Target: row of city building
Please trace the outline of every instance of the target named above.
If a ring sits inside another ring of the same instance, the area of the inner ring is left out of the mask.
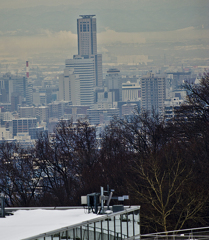
[[[0,117],[2,128],[5,128],[0,137],[1,138],[8,139],[8,133],[11,138],[15,138],[17,133],[28,132],[29,134],[29,129],[39,126],[38,131],[40,130],[40,126],[52,132],[57,122],[61,119],[71,119],[75,120],[88,118],[91,124],[106,124],[115,116],[120,116],[131,115],[136,108],[142,108],[150,111],[154,110],[160,113],[164,113],[167,118],[172,118],[174,113],[173,108],[179,106],[183,102],[186,95],[185,91],[177,87],[173,91],[173,87],[169,85],[172,79],[174,74],[169,74],[167,78],[158,76],[156,76],[151,72],[133,82],[129,81],[123,84],[124,77],[123,79],[118,70],[114,68],[109,70],[105,79],[103,88],[96,88],[92,95],[93,99],[94,99],[91,104],[85,101],[75,102],[72,96],[74,94],[76,98],[82,99],[82,94],[76,93],[71,84],[71,80],[74,79],[74,75],[63,78],[63,75],[59,79],[59,91],[57,92],[59,101],[54,101],[48,104],[41,105],[29,104],[18,104],[17,111],[13,111],[12,106],[12,96],[10,103],[0,103],[1,110]],[[16,122],[20,123],[20,126],[16,128]],[[33,126],[27,123],[33,121]],[[184,74],[182,74],[182,83]],[[22,96],[21,92],[18,93]],[[85,98],[89,97],[88,94]]]
[[[191,81],[191,72],[182,70],[181,72],[169,72],[161,74],[148,71],[146,75],[142,76],[123,77],[118,68],[109,68],[103,80],[102,61],[102,55],[97,53],[96,24],[96,20],[95,15],[82,15],[77,21],[78,45],[78,55],[74,55],[72,59],[66,59],[63,73],[59,74],[58,78],[48,82],[42,79],[37,74],[36,78],[30,77],[28,71],[25,77],[6,73],[0,79],[0,117],[1,123],[0,140],[5,139],[35,139],[40,131],[45,130],[52,132],[57,122],[61,119],[71,119],[75,120],[88,118],[91,124],[98,125],[98,124],[105,125],[115,116],[120,116],[131,115],[136,108],[150,111],[154,110],[170,119],[174,113],[173,109],[182,103],[186,95],[185,91],[180,88],[185,79]]]

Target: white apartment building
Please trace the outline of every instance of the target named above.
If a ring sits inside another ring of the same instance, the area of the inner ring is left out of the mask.
[[[65,68],[69,71],[73,71],[75,75],[77,75],[79,79],[80,89],[80,104],[77,105],[92,105],[94,102],[94,97],[95,77],[94,62],[94,58],[85,58],[77,55],[72,59],[67,59],[65,62]],[[76,91],[75,88],[72,87],[72,91]]]
[[[72,102],[72,105],[79,105],[81,104],[80,91],[80,79],[78,75],[75,75],[73,71],[66,68],[64,69],[64,74],[61,74],[59,77],[59,101],[65,101]]]

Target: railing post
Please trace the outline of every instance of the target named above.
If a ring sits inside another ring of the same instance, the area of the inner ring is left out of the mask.
[[[1,193],[0,196],[0,217],[4,218],[5,216],[5,198],[3,193]]]

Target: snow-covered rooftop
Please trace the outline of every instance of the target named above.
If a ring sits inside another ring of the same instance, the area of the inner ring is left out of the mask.
[[[9,240],[18,240],[31,237],[36,235],[57,229],[61,228],[80,223],[84,221],[87,221],[94,218],[98,218],[99,216],[95,214],[91,213],[89,214],[84,211],[84,209],[57,210],[51,210],[37,209],[35,210],[19,210],[12,213],[15,215],[6,216],[6,218],[0,218],[0,239]]]

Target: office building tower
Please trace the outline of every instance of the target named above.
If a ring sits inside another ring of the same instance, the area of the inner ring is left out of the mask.
[[[33,85],[34,84],[30,83],[28,85],[27,83],[26,97],[26,101],[27,105],[32,105],[33,103]]]
[[[141,91],[142,105],[142,109],[146,110],[150,112],[153,110],[154,110],[159,113],[162,113],[163,111],[164,104],[165,98],[165,78],[163,77],[155,77],[154,74],[150,73],[148,73],[148,74],[142,77],[141,80]]]
[[[49,107],[47,106],[38,106],[40,107],[36,107],[35,110],[35,115],[39,122],[47,122],[48,124],[49,118]]]
[[[21,105],[22,103],[22,98],[21,93],[16,92],[12,92],[11,97],[11,111],[17,111],[18,109],[18,105]]]
[[[107,73],[105,80],[105,84],[109,92],[111,92],[112,96],[112,100],[113,102],[117,101],[121,101],[122,99],[122,79],[120,74],[120,70],[119,70],[115,68],[112,68],[108,70]]]
[[[11,80],[9,81],[10,89],[10,94],[12,94],[14,92],[19,93],[23,99],[26,99],[27,91],[28,89],[27,88],[28,86],[26,77],[20,77],[12,76]]]
[[[13,119],[12,122],[12,133],[13,137],[18,135],[16,134],[19,133],[29,132],[29,128],[34,127],[38,126],[37,125],[37,118],[20,118],[18,119]]]
[[[9,74],[11,73],[5,73],[0,79],[0,98],[1,102],[11,102],[11,98],[13,93],[20,94],[22,101],[27,101],[28,104],[32,103],[31,102],[31,98],[30,100],[32,88],[30,88],[30,91],[29,91],[27,78],[25,77]]]
[[[77,24],[78,44],[78,55],[85,56],[96,55],[97,53],[97,38],[96,33],[97,35],[96,28],[96,18],[92,18],[96,15],[80,15],[81,18],[77,19]]]
[[[59,101],[65,101],[72,102],[72,105],[80,105],[80,79],[78,75],[76,76],[73,71],[68,68],[65,68],[64,70],[64,74],[61,74],[59,77]]]
[[[97,54],[97,39],[96,22],[96,18],[93,17],[96,15],[80,15],[81,18],[77,19],[77,25],[78,45],[78,55],[86,59],[89,58],[94,58],[94,67],[95,81],[94,85],[97,86],[102,87],[103,82],[102,69],[102,56],[101,54]]]
[[[94,54],[95,61],[94,59],[95,63],[95,78],[96,82],[95,85],[99,87],[102,87],[103,85],[103,79],[102,64],[102,54],[96,54],[95,56]]]
[[[94,102],[94,91],[96,86],[102,87],[103,83],[102,66],[102,55],[97,53],[96,27],[96,18],[93,17],[96,15],[80,15],[81,18],[77,19],[78,48],[78,55],[74,55],[72,59],[66,59],[65,64],[64,74],[59,76],[59,101],[68,101],[75,105],[84,105],[91,106]]]
[[[85,58],[77,55],[72,59],[67,59],[65,62],[65,66],[66,70],[75,72],[73,73],[78,76],[80,85],[80,105],[92,105],[94,102],[94,85],[95,79],[94,62],[94,58]],[[74,87],[71,92],[76,90]]]
[[[9,100],[9,81],[11,78],[11,74],[9,73],[7,73],[3,75],[0,79],[0,102],[3,103],[10,102],[11,98]]]

